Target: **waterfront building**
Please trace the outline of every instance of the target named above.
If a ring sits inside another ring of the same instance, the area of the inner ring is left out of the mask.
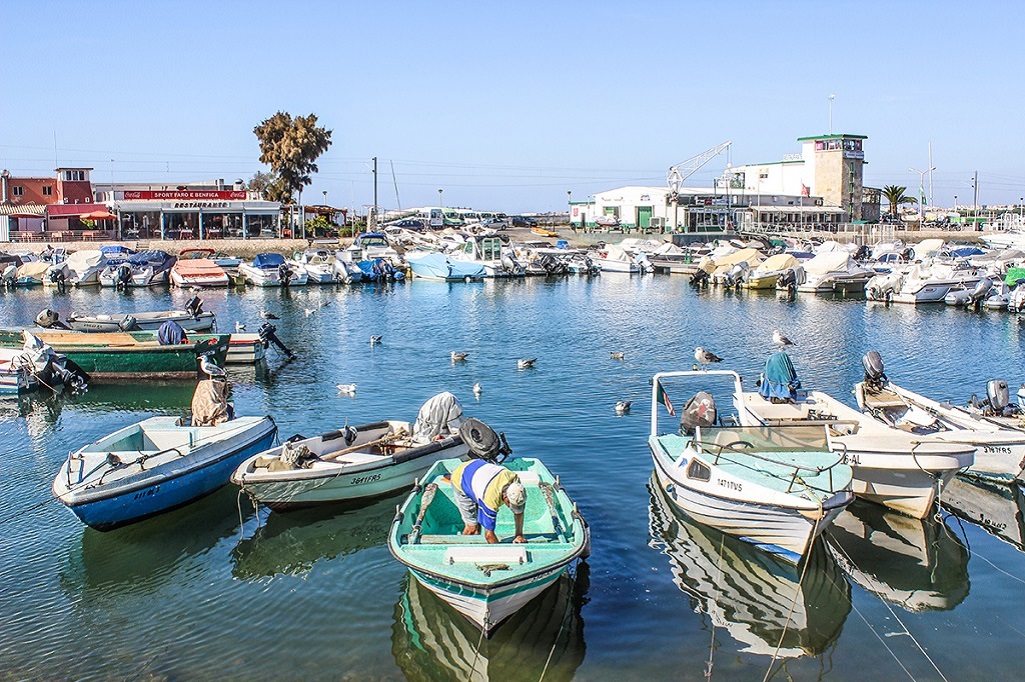
[[[626,230],[685,232],[717,231],[760,224],[779,224],[830,229],[844,223],[869,222],[879,220],[880,190],[865,187],[863,181],[864,152],[862,135],[838,134],[801,137],[802,153],[785,155],[781,161],[730,167],[708,187],[684,187],[674,191],[668,186],[627,186],[596,193],[584,201],[570,201],[570,226],[586,229],[604,224],[615,224]]]
[[[61,230],[75,229],[82,230],[88,226],[79,219],[79,215],[94,211],[89,174],[92,168],[74,167],[57,168],[53,177],[17,177],[5,170],[0,173],[0,243],[19,239],[27,240],[44,239],[50,223],[54,220],[54,229]]]

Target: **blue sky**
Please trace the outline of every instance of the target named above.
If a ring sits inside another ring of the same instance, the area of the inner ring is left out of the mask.
[[[374,201],[370,159],[378,156],[380,204],[387,207],[437,204],[439,188],[445,205],[520,212],[563,209],[570,190],[574,199],[625,184],[665,184],[665,169],[725,140],[733,140],[732,164],[769,162],[800,150],[795,138],[828,132],[828,95],[834,92],[833,131],[867,135],[865,180],[868,185],[901,184],[916,196],[919,176],[907,168],[928,169],[928,145],[932,143],[936,204],[970,201],[972,172],[979,171],[980,204],[1017,203],[1024,194],[1025,11],[1019,3],[891,2],[517,2],[46,2],[5,4],[0,32],[0,62],[8,77],[0,105],[0,165],[17,174],[50,174],[56,157],[60,164],[94,166],[93,180],[162,183],[251,176],[261,168],[253,127],[280,109],[294,115],[316,113],[334,139],[303,199],[359,208]],[[722,156],[687,183],[705,185],[726,166]]]

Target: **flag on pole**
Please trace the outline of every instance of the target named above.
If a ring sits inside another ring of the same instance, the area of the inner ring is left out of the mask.
[[[657,384],[657,398],[658,402],[664,405],[670,415],[674,416],[676,415],[674,407],[669,397],[659,381]]]

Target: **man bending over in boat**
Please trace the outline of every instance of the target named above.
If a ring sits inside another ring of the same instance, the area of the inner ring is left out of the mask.
[[[515,523],[515,534],[514,543],[526,543],[523,533],[523,516],[526,500],[526,491],[517,474],[499,465],[489,463],[479,459],[472,459],[454,470],[450,480],[454,488],[456,500],[464,523],[463,535],[477,535],[483,525],[485,538],[490,545],[500,542],[495,532],[498,510],[503,503],[513,512]]]

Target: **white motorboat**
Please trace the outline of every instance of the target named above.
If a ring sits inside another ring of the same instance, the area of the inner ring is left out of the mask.
[[[641,267],[638,263],[635,257],[628,253],[618,246],[612,245],[603,251],[599,252],[599,256],[593,260],[600,268],[604,272],[614,272],[634,274],[641,272]]]
[[[396,268],[401,267],[402,261],[398,253],[388,240],[387,236],[383,233],[373,232],[358,234],[353,243],[345,250],[349,251],[353,262],[368,261],[374,261],[382,258]]]
[[[742,287],[750,289],[774,289],[780,276],[786,270],[800,267],[800,261],[790,253],[781,253],[771,256],[745,272],[742,282]]]
[[[831,444],[853,468],[853,491],[857,496],[917,518],[923,518],[931,512],[938,495],[959,470],[971,466],[974,460],[974,446],[928,440],[914,434],[891,428],[819,391],[798,391],[800,384],[786,353],[776,353],[766,364],[759,392],[736,391],[734,402],[742,424],[773,426],[796,423],[826,425],[831,435]]]
[[[966,260],[956,261],[933,259],[912,264],[902,269],[895,268],[891,273],[873,276],[866,285],[865,289],[869,299],[902,303],[918,304],[941,302],[952,289],[962,288],[972,290],[985,275],[985,270],[971,266]]]
[[[213,249],[192,248],[181,251],[176,262],[170,270],[170,280],[176,287],[227,287],[229,283],[228,275],[223,268],[211,259],[214,254]]]
[[[469,449],[458,432],[463,420],[462,406],[452,393],[440,393],[424,403],[414,424],[403,421],[381,421],[354,427],[344,427],[316,437],[289,441],[279,447],[254,455],[239,465],[230,479],[256,502],[281,511],[326,503],[366,503],[376,498],[410,488],[436,461],[448,458],[465,458]]]
[[[866,282],[876,273],[857,264],[847,250],[833,250],[820,253],[800,265],[804,275],[798,282],[797,291],[804,293],[825,293],[837,291],[852,292],[859,292],[863,290]]]
[[[109,264],[99,273],[99,280],[102,287],[145,287],[167,283],[169,279],[169,273],[178,258],[159,250],[152,250],[130,255],[126,260],[116,264]]]
[[[868,592],[911,612],[952,609],[962,602],[969,593],[968,551],[950,528],[933,518],[915,519],[871,505],[854,504],[836,520],[826,534],[827,543],[836,561],[853,582]]]
[[[880,423],[897,431],[914,434],[922,440],[966,444],[975,448],[974,462],[961,473],[968,476],[1005,484],[1025,481],[1025,424],[1021,408],[1010,404],[1008,387],[1005,381],[995,380],[988,382],[986,404],[975,407],[961,407],[927,398],[890,382],[883,372],[883,363],[877,351],[871,351],[864,356],[865,379],[854,386],[855,396],[862,411]],[[1025,397],[1025,388],[1018,392],[1020,399]]]
[[[823,654],[837,641],[852,605],[850,585],[821,539],[813,546],[804,565],[799,567],[780,560],[739,539],[693,521],[676,509],[656,479],[648,483],[651,499],[649,525],[654,547],[668,557],[675,584],[694,601],[690,604],[718,627],[723,627],[743,646],[742,653],[790,658]]]
[[[0,395],[21,393],[33,390],[38,384],[31,360],[22,349],[0,347]]]
[[[216,317],[214,313],[201,310],[201,304],[196,311],[178,310],[151,312],[139,312],[116,315],[97,314],[91,315],[70,314],[65,320],[72,330],[85,332],[104,333],[126,331],[157,331],[165,322],[172,321],[188,331],[206,331],[214,329]]]
[[[239,274],[245,277],[246,282],[261,287],[276,287],[300,285],[307,285],[308,277],[306,271],[285,261],[284,257],[277,253],[270,252],[257,255],[251,263],[243,262],[239,267]]]
[[[660,433],[658,427],[658,407],[665,394],[662,381],[676,377],[726,377],[732,379],[736,393],[741,391],[741,377],[733,371],[686,371],[657,373],[652,380],[651,429],[648,441],[657,481],[671,503],[696,520],[741,539],[790,563],[797,564],[808,552],[814,540],[852,500],[852,470],[832,448],[830,435],[824,425],[781,425],[717,426],[714,400],[709,393],[699,393],[687,403],[680,421],[680,432]]]
[[[478,265],[484,268],[485,277],[520,277],[526,274],[525,267],[518,262],[510,249],[504,247],[502,239],[496,236],[471,236],[463,243],[462,247],[448,254],[451,259],[470,264]]]
[[[415,277],[429,280],[450,281],[462,281],[479,280],[485,278],[485,268],[478,263],[455,260],[446,254],[426,251],[414,251],[405,253],[405,258]]]
[[[101,250],[82,250],[71,253],[63,264],[68,269],[67,283],[77,287],[86,286],[98,286],[100,273],[106,265],[106,258]]]
[[[364,281],[364,275],[363,270],[359,267],[358,262],[353,260],[354,255],[359,255],[348,250],[343,249],[335,251],[334,258],[332,265],[332,275],[335,281],[346,283],[358,283]]]
[[[292,267],[305,271],[309,284],[326,284],[336,281],[334,257],[330,250],[322,248],[313,248],[293,254]]]

